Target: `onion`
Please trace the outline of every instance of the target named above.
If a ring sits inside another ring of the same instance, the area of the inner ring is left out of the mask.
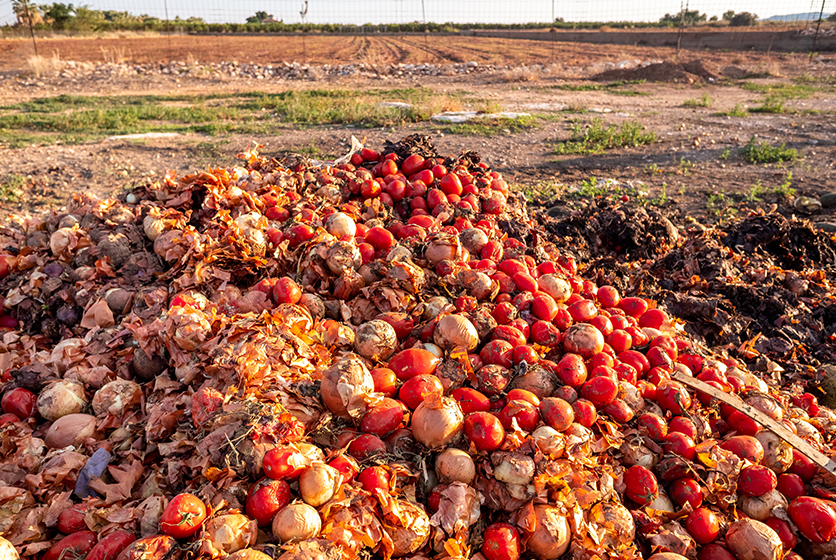
[[[155,354],[153,357],[149,357],[147,353],[141,348],[136,348],[133,353],[133,357],[131,361],[131,366],[136,375],[142,380],[150,380],[161,374],[168,366],[167,361],[160,356]]]
[[[758,391],[766,394],[769,390],[768,385],[758,377],[747,371],[735,367],[733,368],[729,368],[726,373],[727,377],[736,377],[742,381],[745,386],[753,387]]]
[[[272,560],[272,557],[264,553],[250,548],[247,548],[233,553],[227,556],[225,560]]]
[[[435,470],[441,483],[461,482],[468,485],[472,483],[476,474],[475,465],[469,454],[459,449],[447,449],[438,455],[435,462]]]
[[[385,361],[393,354],[398,343],[397,336],[394,329],[388,322],[381,320],[372,320],[362,325],[356,330],[355,347],[356,352],[362,356],[373,361]]]
[[[181,230],[170,230],[161,234],[155,239],[153,248],[155,253],[158,256],[169,262],[178,260],[184,256],[187,249],[185,243],[184,232]]]
[[[462,248],[457,236],[446,234],[438,234],[435,238],[431,240],[425,248],[424,257],[433,267],[438,263],[444,260],[456,261],[461,259],[462,255]]]
[[[773,509],[778,508],[786,509],[789,505],[787,499],[777,490],[772,490],[765,494],[755,497],[744,495],[739,496],[737,507],[750,518],[760,521],[765,521],[772,515]]]
[[[515,378],[511,384],[511,388],[526,390],[531,392],[541,399],[551,396],[558,387],[557,376],[539,365],[535,365],[527,369],[526,373]]]
[[[515,485],[525,485],[530,484],[534,476],[536,467],[534,460],[527,455],[516,453],[496,452],[491,455],[491,461],[494,466],[494,477],[499,481]]]
[[[191,352],[197,349],[211,334],[211,324],[207,317],[203,312],[191,307],[186,308],[177,308],[170,315],[176,327],[173,338],[174,342],[183,350]]]
[[[324,224],[326,231],[337,238],[342,238],[348,236],[354,237],[356,233],[356,223],[350,216],[342,212],[336,212],[328,216]]]
[[[310,313],[313,318],[322,319],[325,315],[325,306],[322,298],[314,294],[308,293],[303,293],[299,302],[299,305],[305,308]]]
[[[44,438],[46,445],[50,448],[63,448],[69,446],[78,446],[96,434],[96,417],[86,414],[71,414],[61,417],[52,424],[48,430]]]
[[[106,414],[111,414],[115,416],[120,417],[130,408],[140,404],[142,397],[142,391],[138,384],[132,381],[121,379],[117,379],[107,384],[96,392],[92,400],[92,405],[94,412],[97,416],[102,416]]]
[[[597,328],[590,324],[586,323],[579,323],[568,328],[564,334],[563,341],[563,347],[565,352],[578,354],[586,359],[590,359],[594,355],[602,351],[604,347],[604,338],[602,333]]]
[[[476,228],[469,228],[464,230],[459,234],[459,238],[464,248],[465,248],[472,254],[480,254],[483,247],[488,241],[488,237],[486,233],[480,229]]]
[[[162,558],[172,557],[180,550],[177,541],[172,537],[164,535],[154,535],[137,540],[130,544],[117,556],[117,560],[154,560]]]
[[[420,345],[416,345],[416,347],[421,347],[431,353],[435,356],[440,359],[444,359],[444,352],[438,345],[431,343],[424,343]]]
[[[143,219],[143,228],[146,235],[153,243],[166,229],[166,222],[162,219],[149,214]]]
[[[451,350],[457,347],[464,347],[469,351],[475,349],[479,342],[479,335],[474,325],[466,318],[460,315],[446,315],[439,320],[434,332],[434,342],[442,348],[446,350]]]
[[[761,463],[771,469],[777,474],[781,474],[789,469],[793,462],[793,452],[792,447],[778,436],[772,432],[767,430],[761,430],[754,436],[762,445],[764,452],[764,457]]]
[[[251,520],[242,514],[224,514],[209,519],[204,523],[203,539],[201,543],[200,552],[209,555],[214,558],[234,552],[255,544],[258,536],[258,526],[256,520]]]
[[[300,495],[305,502],[312,506],[317,507],[325,503],[331,499],[339,486],[342,479],[339,471],[332,467],[326,464],[314,464],[303,472],[299,478],[299,489]]]
[[[727,547],[734,555],[737,560],[780,560],[783,552],[782,542],[774,530],[760,521],[749,519],[742,519],[731,524],[726,534],[725,539]]]
[[[645,401],[641,395],[637,387],[624,379],[619,382],[619,396],[637,416],[645,407]]]
[[[443,313],[454,310],[455,308],[448,299],[442,296],[434,296],[424,302],[424,308],[421,319],[424,321],[429,321],[436,318]]]
[[[371,374],[361,359],[356,354],[347,354],[326,369],[323,375],[321,386],[321,395],[323,403],[330,411],[338,416],[347,417],[359,417],[365,409],[365,395],[374,393],[374,384]]]
[[[80,382],[72,380],[61,380],[49,385],[40,392],[37,401],[38,411],[43,418],[50,421],[55,421],[64,416],[81,412],[88,403],[85,397],[84,386]]]
[[[674,369],[673,374],[678,372],[693,378],[693,373],[689,367],[682,363],[676,362],[673,367]]]
[[[318,539],[314,538],[298,542],[291,548],[278,557],[278,560],[342,560],[344,557],[341,551],[340,547],[335,546],[333,542],[323,539]]]
[[[75,239],[75,235],[72,230],[72,228],[60,228],[51,235],[49,241],[51,251],[54,256],[59,257],[69,248]]]
[[[328,249],[325,259],[326,264],[332,273],[339,276],[345,269],[358,269],[362,263],[362,257],[357,246],[350,242],[346,241],[337,241]]]
[[[598,534],[602,539],[601,545],[612,548],[619,549],[632,544],[635,538],[635,523],[629,510],[618,502],[600,502],[592,507],[589,514],[589,521],[599,525]]]
[[[824,442],[821,432],[809,422],[802,419],[798,418],[792,420],[796,428],[798,436],[803,438],[812,440],[822,446]]]
[[[305,503],[295,503],[287,506],[278,512],[272,521],[272,529],[273,535],[280,539],[282,544],[296,542],[315,537],[321,531],[321,519],[317,510]]]
[[[766,394],[756,392],[752,392],[743,400],[748,404],[767,415],[775,421],[780,422],[783,418],[783,411],[780,404],[772,397]]]
[[[542,560],[555,560],[561,557],[569,547],[571,536],[569,523],[558,508],[550,505],[539,504],[534,506],[535,524],[529,535],[526,546],[529,552]]]
[[[679,554],[670,552],[663,552],[654,554],[647,559],[649,560],[688,560],[688,558]]]
[[[538,277],[538,284],[539,290],[549,295],[558,303],[563,303],[571,296],[572,292],[571,285],[562,277],[555,274],[547,274]]]
[[[15,548],[9,541],[4,538],[0,537],[0,558],[3,558],[5,560],[18,560],[19,556]]]
[[[553,459],[558,459],[563,455],[565,448],[565,441],[562,434],[550,426],[541,426],[532,433],[532,438],[535,444],[541,452]]]
[[[630,466],[639,465],[651,469],[658,463],[658,456],[643,444],[640,437],[626,438],[619,450],[622,454],[622,461],[625,465]]]
[[[422,507],[406,500],[396,500],[393,506],[393,511],[385,516],[384,528],[391,538],[394,549],[392,556],[397,558],[414,552],[423,547],[429,538],[431,530],[430,519]]]
[[[488,275],[478,271],[469,269],[461,270],[457,275],[457,281],[467,292],[471,296],[479,300],[487,299],[491,296],[494,286],[494,282]]]
[[[462,411],[457,401],[449,397],[440,397],[434,398],[430,397],[420,404],[413,414],[411,424],[414,436],[418,442],[431,449],[440,447],[449,443],[461,432],[464,418]]]
[[[114,288],[107,291],[104,298],[108,306],[113,313],[120,315],[128,311],[133,295],[132,293],[121,288]]]
[[[676,510],[670,499],[664,492],[665,491],[660,490],[655,500],[646,506],[650,509],[653,509],[659,511],[663,511],[671,513],[674,513]]]

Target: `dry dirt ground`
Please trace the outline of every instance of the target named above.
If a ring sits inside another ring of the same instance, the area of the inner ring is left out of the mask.
[[[450,129],[427,122],[374,130],[340,126],[289,127],[278,123],[270,134],[217,136],[187,134],[173,138],[99,141],[69,145],[0,149],[0,176],[26,176],[24,195],[3,204],[2,213],[40,211],[60,203],[77,190],[90,190],[105,196],[163,174],[167,168],[182,174],[209,165],[227,165],[254,141],[264,145],[263,153],[279,155],[312,146],[322,155],[343,154],[353,134],[375,147],[416,132],[429,133],[442,155],[475,149],[495,168],[548,203],[552,194],[580,189],[588,195],[600,194],[605,179],[616,180],[612,185],[663,206],[683,225],[690,216],[701,222],[716,222],[759,206],[792,214],[794,198],[836,192],[836,54],[819,55],[811,62],[806,54],[749,52],[682,51],[677,59],[673,49],[449,37],[393,36],[337,37],[212,37],[176,36],[43,40],[40,52],[54,53],[63,60],[102,62],[117,55],[129,63],[148,64],[177,60],[206,62],[343,64],[361,61],[371,65],[470,62],[502,66],[494,72],[432,77],[352,76],[303,81],[293,80],[217,79],[163,75],[136,77],[104,76],[87,80],[27,76],[31,44],[21,40],[0,40],[0,105],[64,93],[94,95],[199,93],[260,91],[273,92],[304,88],[367,88],[425,87],[437,92],[479,94],[507,110],[537,114],[536,126],[519,132],[500,130],[491,135],[451,133]],[[611,64],[623,61],[699,61],[720,78],[717,82],[671,83],[650,81],[629,85],[630,95],[606,89],[582,90],[597,83],[590,78]],[[555,145],[569,138],[571,126],[601,118],[606,125],[637,121],[658,135],[655,144],[618,149],[595,155],[555,155]],[[752,136],[775,145],[783,143],[798,150],[802,158],[794,164],[749,164],[737,152]],[[802,94],[786,97],[784,113],[752,113],[747,116],[719,116],[737,106],[758,107],[765,102],[768,87],[791,89],[799,84],[808,87]],[[811,215],[815,222],[836,222],[832,207]],[[729,80],[722,72],[733,65],[749,77]],[[695,99],[708,99],[708,107],[693,107]],[[518,67],[540,63],[539,71]]]

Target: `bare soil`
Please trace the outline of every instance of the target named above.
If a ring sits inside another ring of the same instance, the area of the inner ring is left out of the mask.
[[[427,87],[440,92],[476,92],[501,104],[505,110],[545,115],[531,131],[490,136],[450,134],[444,127],[426,123],[383,129],[360,129],[338,125],[300,129],[278,126],[271,135],[215,137],[193,134],[164,139],[116,140],[70,145],[0,150],[0,175],[25,175],[30,183],[23,198],[4,204],[1,213],[40,212],[84,189],[105,196],[159,177],[169,168],[183,174],[203,167],[233,164],[235,154],[258,142],[265,153],[278,155],[314,146],[325,156],[345,153],[352,134],[377,147],[415,132],[431,134],[441,154],[475,149],[496,169],[523,187],[553,182],[571,189],[592,177],[615,180],[623,187],[637,187],[664,207],[678,225],[687,225],[686,216],[709,224],[758,207],[769,209],[772,205],[785,214],[795,213],[785,183],[799,196],[818,196],[836,189],[836,55],[819,56],[812,64],[805,54],[740,52],[681,52],[677,60],[674,49],[459,37],[412,36],[310,37],[173,36],[43,40],[39,44],[42,54],[55,52],[64,60],[100,62],[117,51],[127,61],[145,64],[178,60],[272,64],[293,61],[314,64],[364,62],[369,64],[474,62],[508,66],[507,71],[459,76],[344,78],[310,81],[235,79],[214,80],[168,75],[141,77],[108,76],[83,82],[57,78],[26,79],[26,58],[32,54],[31,41],[0,40],[0,101],[4,103],[66,93],[90,95],[204,93],[258,90],[272,92],[296,88],[360,88]],[[625,60],[697,63],[721,80],[712,84],[691,73],[684,82],[650,81],[629,87],[639,95],[624,96],[610,91],[568,91],[558,86],[599,84],[590,78]],[[599,155],[554,156],[555,143],[568,139],[571,124],[598,118],[611,125],[636,120],[658,135],[658,141],[648,146],[619,149]],[[753,77],[746,81],[758,84],[788,84],[802,76],[816,89],[806,97],[786,100],[789,113],[736,117],[716,116],[736,106],[761,106],[766,95],[741,88],[745,82],[723,79],[730,66]],[[736,154],[751,137],[798,149],[804,157],[797,164],[747,164]],[[686,102],[708,94],[710,107],[688,108]],[[835,221],[832,207],[810,216],[815,221]],[[534,64],[545,65],[537,71],[519,67]],[[550,194],[543,194],[541,204],[551,205]]]

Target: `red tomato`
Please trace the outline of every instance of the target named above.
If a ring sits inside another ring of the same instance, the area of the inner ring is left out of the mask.
[[[536,321],[531,327],[531,339],[534,343],[549,347],[556,347],[562,342],[561,334],[557,327],[553,324],[545,321]]]
[[[444,389],[441,381],[435,375],[418,375],[407,380],[401,387],[398,394],[400,399],[410,410],[414,410],[431,394],[443,395]]]
[[[437,356],[427,350],[419,348],[411,348],[403,351],[396,354],[390,359],[387,367],[394,371],[399,380],[407,380],[420,375],[432,375],[441,361]]]
[[[394,237],[391,232],[382,227],[373,227],[365,234],[365,242],[366,242],[373,246],[376,251],[387,250],[393,246],[395,242]]]
[[[449,395],[458,402],[464,414],[467,415],[474,412],[481,411],[487,412],[490,408],[490,400],[487,396],[472,388],[463,387],[453,390]]]
[[[616,353],[620,354],[630,349],[632,345],[632,337],[627,331],[620,329],[614,329],[605,339],[607,344],[609,344]],[[611,323],[615,324],[612,320]]]
[[[598,309],[593,301],[583,299],[570,305],[568,308],[569,313],[575,323],[583,322],[587,322],[597,315]]]
[[[697,430],[693,421],[686,417],[678,416],[671,419],[668,423],[669,432],[679,432],[684,434],[693,439],[697,439]]]
[[[160,529],[162,533],[178,539],[185,539],[195,534],[200,528],[207,516],[207,510],[205,504],[198,497],[188,493],[180,493],[169,502],[160,519]]]
[[[518,531],[511,525],[507,523],[494,523],[486,528],[484,534],[484,540],[481,551],[487,560],[518,560],[520,556],[520,537]]]
[[[297,478],[306,467],[309,466],[309,460],[301,453],[293,447],[277,447],[269,450],[264,456],[263,463],[263,471],[266,476],[276,480],[287,479],[293,480]]]
[[[553,321],[557,315],[558,311],[558,307],[556,302],[550,295],[543,293],[538,293],[532,301],[531,310],[536,318],[546,321]]]
[[[657,442],[660,442],[664,440],[668,433],[668,428],[667,424],[663,418],[653,413],[644,413],[639,417],[638,422],[639,428],[647,433],[650,438]]]
[[[809,483],[813,479],[817,472],[818,467],[806,456],[796,450],[793,450],[793,462],[788,471],[790,473],[798,475],[805,483]],[[763,456],[763,450],[761,447],[761,460]],[[759,460],[754,462],[759,462]]]
[[[586,382],[588,373],[586,364],[581,356],[576,354],[566,353],[558,363],[555,373],[560,381],[566,385],[576,388],[580,387]]]
[[[769,517],[764,523],[775,531],[782,542],[785,551],[791,550],[796,546],[798,539],[787,521],[774,517]]]
[[[522,431],[529,432],[534,430],[539,420],[539,413],[537,408],[529,402],[517,400],[515,401],[509,401],[499,413],[498,417],[503,427],[507,430],[513,430],[513,422],[515,419],[518,426]]]
[[[718,519],[712,511],[706,508],[698,508],[688,515],[685,521],[685,527],[697,543],[702,544],[707,544],[715,540],[719,535],[720,528]]]
[[[602,376],[590,380],[583,384],[580,391],[580,397],[592,402],[597,407],[602,407],[612,402],[616,397],[618,393],[618,384],[613,378]]]
[[[648,310],[648,302],[642,298],[634,297],[629,297],[620,300],[618,307],[624,311],[629,316],[638,318]]]
[[[87,530],[87,526],[84,521],[84,517],[87,510],[86,506],[82,504],[80,505],[75,505],[68,509],[63,510],[59,515],[56,527],[60,532],[68,535],[74,533]]]
[[[13,414],[21,420],[34,416],[37,410],[37,397],[29,390],[22,388],[15,388],[5,393],[0,401],[0,407],[4,413]]]
[[[597,410],[592,402],[584,399],[577,399],[572,405],[575,421],[587,428],[591,428],[597,420]]]
[[[763,460],[764,452],[762,445],[757,439],[751,436],[734,436],[721,444],[721,448],[730,451],[742,459],[747,459],[754,463],[759,463]]]
[[[530,403],[535,406],[539,406],[541,402],[538,396],[531,392],[526,390],[516,388],[509,391],[506,396],[506,400],[510,402],[514,400],[522,400]]]
[[[612,323],[609,318],[600,314],[587,321],[599,330],[605,338],[610,335],[613,331],[613,327]]]
[[[485,365],[497,364],[509,369],[513,364],[512,358],[513,348],[512,344],[506,340],[492,340],[486,344],[480,352],[479,355]],[[517,332],[521,338],[523,336],[512,327],[508,326],[498,327],[495,330],[503,328]],[[522,339],[522,345],[526,341]]]
[[[360,430],[365,433],[370,433],[382,437],[399,427],[404,419],[404,410],[401,403],[389,398],[385,398],[366,411],[360,423]]]
[[[397,378],[395,372],[388,368],[376,368],[370,371],[374,384],[374,390],[383,394],[388,397],[392,397],[397,394]]]
[[[274,480],[270,478],[262,478],[251,487],[247,497],[245,507],[247,516],[257,521],[259,526],[266,526],[270,523],[277,512],[287,506],[291,498],[291,492],[287,483],[282,480]]]
[[[676,414],[681,414],[690,408],[691,404],[691,398],[687,390],[678,383],[671,381],[663,384],[657,387],[657,403],[664,409]]]
[[[478,390],[482,393],[490,397],[499,394],[504,391],[511,379],[511,373],[508,369],[498,365],[486,365],[477,370],[476,374],[478,385]]]
[[[596,296],[599,303],[603,308],[610,308],[617,307],[621,299],[620,295],[617,289],[611,286],[599,286]]]
[[[294,304],[298,303],[302,296],[302,292],[299,286],[292,279],[285,277],[278,279],[273,289],[272,298],[277,304],[286,303]]]
[[[478,451],[485,451],[489,452],[498,449],[503,443],[505,436],[505,431],[499,419],[488,412],[474,412],[465,418],[463,430],[466,436],[474,445]]]
[[[639,326],[643,328],[647,327],[656,329],[660,329],[663,324],[669,319],[666,313],[658,308],[650,309],[643,313],[639,318]]]
[[[695,444],[693,440],[687,435],[677,432],[671,432],[662,440],[662,445],[666,453],[670,453],[678,455],[690,461],[696,457]]]
[[[807,496],[803,496],[796,499],[789,505],[787,512],[801,534],[810,541],[816,543],[823,543],[827,542],[836,535],[836,514],[829,504],[820,499]]]
[[[734,556],[725,548],[717,544],[708,544],[700,548],[697,556],[698,560],[736,560]],[[789,560],[786,557],[785,560]]]
[[[95,545],[85,558],[85,560],[115,560],[123,550],[137,539],[133,533],[123,530],[117,530],[107,535]]]
[[[496,305],[492,312],[492,315],[499,325],[506,325],[518,317],[518,309],[509,302],[504,302]]]
[[[658,483],[654,474],[648,469],[639,465],[635,465],[628,468],[623,475],[627,497],[638,504],[643,506],[652,503],[658,496]]]
[[[540,361],[539,355],[534,347],[527,345],[515,347],[512,354],[512,360],[515,365],[525,362],[527,364],[534,364]]]
[[[378,490],[388,494],[389,490],[389,485],[391,477],[389,472],[385,467],[379,466],[374,466],[365,469],[358,474],[356,479],[364,490],[373,493]]]
[[[67,558],[79,557],[84,558],[95,546],[98,540],[97,534],[91,531],[82,531],[74,533],[63,538],[50,548],[43,556],[41,560],[63,560]]]
[[[367,459],[387,452],[386,444],[377,436],[370,434],[362,434],[351,441],[348,448],[348,452],[352,457],[361,462]]]
[[[569,403],[562,399],[553,397],[549,397],[542,400],[539,405],[540,416],[545,424],[560,432],[565,431],[575,421],[575,417],[573,408]]]
[[[774,472],[764,465],[752,465],[741,470],[738,482],[738,492],[742,494],[755,497],[763,495],[775,489],[777,485],[777,478]]]
[[[629,422],[633,419],[635,414],[626,402],[619,398],[617,398],[602,408],[601,412],[609,416],[618,423],[625,424]]]
[[[463,191],[463,187],[461,181],[457,175],[453,173],[449,173],[443,176],[439,182],[440,189],[447,195],[462,195]]]
[[[403,163],[401,164],[401,168],[404,174],[408,175],[412,175],[423,169],[425,164],[425,160],[422,156],[417,154],[413,154],[404,159]]]
[[[670,498],[674,500],[679,506],[683,506],[687,503],[696,509],[702,504],[703,498],[701,486],[698,481],[690,478],[681,478],[673,482],[670,487],[669,494]]]

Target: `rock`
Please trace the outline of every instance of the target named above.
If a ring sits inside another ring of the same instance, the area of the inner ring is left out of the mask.
[[[823,208],[827,208],[836,207],[836,192],[832,193],[828,193],[820,197],[819,200]]]
[[[736,79],[740,79],[746,76],[748,73],[746,70],[736,66],[727,66],[722,69],[722,74],[727,78]]]

